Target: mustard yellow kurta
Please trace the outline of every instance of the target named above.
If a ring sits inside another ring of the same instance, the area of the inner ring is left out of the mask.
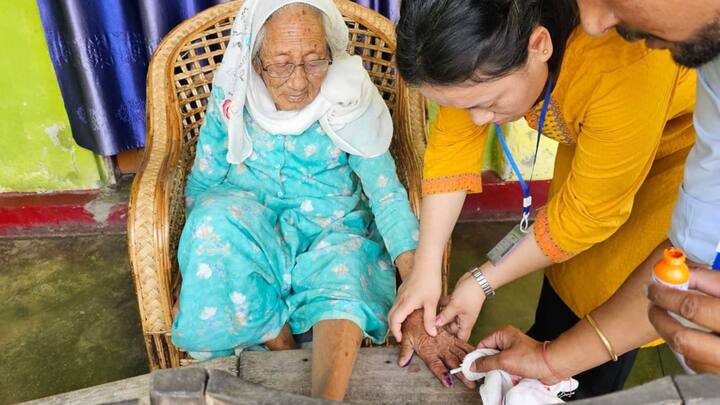
[[[545,271],[553,288],[578,317],[582,317],[608,299],[631,273],[666,236],[675,199],[682,180],[684,161],[693,142],[692,114],[695,98],[695,72],[675,65],[667,51],[650,50],[641,42],[627,43],[614,32],[599,38],[590,37],[578,28],[569,40],[561,71],[552,94],[551,104],[543,134],[560,142],[548,205],[538,213],[533,233],[541,249],[555,264]],[[466,111],[442,107],[431,129],[425,159],[423,193],[430,194],[461,190],[480,193],[482,154],[488,128],[475,126]],[[537,104],[525,117],[535,129],[541,105]]]

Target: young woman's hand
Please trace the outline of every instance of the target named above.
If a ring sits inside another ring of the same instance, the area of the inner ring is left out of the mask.
[[[442,288],[442,273],[441,268],[444,251],[463,205],[466,193],[462,191],[455,192],[435,194],[423,197],[420,218],[420,234],[417,249],[414,256],[413,270],[405,278],[403,274],[403,282],[398,290],[396,300],[388,316],[390,330],[399,343],[403,340],[401,325],[411,313],[418,309],[423,310],[423,325],[429,335],[435,337],[438,333],[435,325],[436,310]]]
[[[437,270],[419,268],[416,263],[414,269],[403,282],[398,290],[395,302],[388,315],[389,326],[392,333],[398,342],[401,342],[403,338],[401,329],[402,324],[411,313],[418,309],[423,310],[423,322],[426,332],[433,337],[437,335],[437,330],[435,324],[436,311],[442,288],[441,273],[438,268]]]
[[[456,335],[460,339],[467,342],[485,300],[485,296],[482,288],[468,271],[458,281],[447,303],[444,303],[444,308],[438,316],[435,325],[439,327],[447,325],[447,330]]]

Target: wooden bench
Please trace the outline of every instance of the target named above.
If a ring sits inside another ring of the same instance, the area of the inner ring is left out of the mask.
[[[237,357],[228,357],[176,369],[160,370],[145,375],[34,401],[27,404],[111,404],[115,405],[150,404],[180,404],[235,405],[239,404],[306,405],[327,404],[331,402],[306,397],[310,390],[310,349],[276,352],[246,352]],[[459,383],[450,389],[444,388],[435,378],[420,359],[415,358],[407,369],[396,366],[397,348],[361,348],[345,401],[352,404],[482,404],[477,391],[469,390]],[[648,405],[653,404],[676,405],[701,405],[720,404],[720,375],[681,376],[663,378],[635,388],[606,396],[574,402],[578,405]]]

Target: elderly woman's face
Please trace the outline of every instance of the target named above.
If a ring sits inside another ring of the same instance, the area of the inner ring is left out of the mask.
[[[301,110],[316,98],[327,72],[326,66],[321,61],[319,70],[317,61],[329,59],[326,38],[321,13],[303,5],[291,5],[278,11],[265,24],[266,36],[259,55],[259,63],[256,67],[264,82],[278,110]],[[296,67],[287,78],[277,73],[288,72],[291,63]]]

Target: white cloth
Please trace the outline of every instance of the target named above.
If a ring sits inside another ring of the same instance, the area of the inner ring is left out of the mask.
[[[720,69],[720,57],[698,69],[697,98],[694,116],[694,125],[697,136],[696,141],[689,154],[685,166],[684,181],[673,212],[672,225],[669,235],[673,245],[684,250],[688,258],[696,262],[712,265],[716,255],[716,248],[720,248]]]
[[[332,0],[247,0],[240,9],[233,26],[228,46],[213,83],[224,91],[226,99],[222,104],[230,112],[224,115],[228,123],[228,163],[239,164],[252,154],[252,143],[245,129],[243,111],[245,107],[256,122],[267,131],[279,135],[300,135],[317,121],[336,146],[347,153],[368,158],[376,157],[388,151],[393,132],[392,118],[382,97],[372,82],[359,56],[352,56],[347,53],[348,40],[348,29],[341,14]],[[318,95],[307,107],[297,111],[278,111],[262,79],[254,70],[252,60],[252,51],[259,31],[270,16],[282,7],[295,3],[302,3],[315,7],[322,13],[328,42],[333,58],[333,63],[329,68]]]
[[[475,381],[484,377],[485,379],[479,390],[483,405],[534,405],[564,403],[557,395],[571,392],[578,388],[579,383],[573,379],[566,380],[551,386],[546,385],[535,379],[530,379],[514,376],[502,370],[494,370],[487,373],[474,372],[470,370],[471,365],[478,359],[485,356],[497,354],[498,350],[488,349],[478,349],[466,355],[461,366],[463,374],[468,380]]]

